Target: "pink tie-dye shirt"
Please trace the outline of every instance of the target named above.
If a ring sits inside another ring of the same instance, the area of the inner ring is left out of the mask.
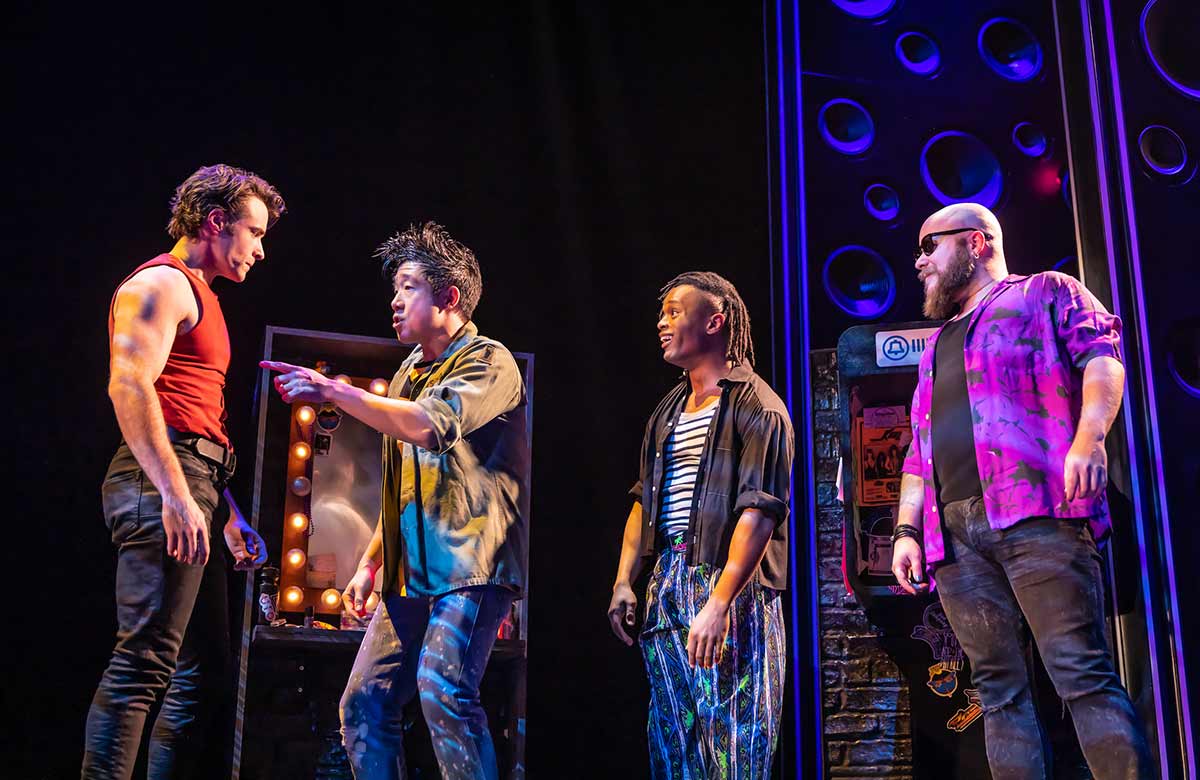
[[[1088,518],[1098,540],[1109,531],[1109,518],[1105,496],[1066,501],[1064,482],[1064,460],[1073,440],[1080,414],[1083,367],[1093,358],[1107,356],[1119,359],[1121,323],[1076,279],[1054,271],[1025,276],[1010,275],[996,284],[971,315],[964,343],[964,360],[968,397],[972,409],[974,442],[986,514],[993,529],[1004,529],[1030,517]],[[935,350],[940,329],[928,342],[919,364],[918,383],[910,410],[914,436],[902,471],[921,477],[924,483],[924,549],[927,568],[936,565],[945,555],[935,483],[930,420]]]

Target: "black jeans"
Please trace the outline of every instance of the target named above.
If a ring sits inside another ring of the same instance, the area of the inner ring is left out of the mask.
[[[212,522],[227,473],[179,444],[174,446],[192,495],[207,518],[212,542],[207,566],[184,565],[167,555],[162,519],[162,498],[124,443],[115,453],[102,487],[104,513],[118,556],[116,576],[117,642],[94,697],[87,717],[82,777],[87,778],[130,778],[137,758],[147,715],[158,698],[163,700],[149,739],[148,772],[149,778],[182,778],[195,768],[206,724],[223,698],[230,670],[229,632],[224,562],[219,545],[220,533],[213,533]]]
[[[949,562],[938,567],[934,576],[946,615],[971,664],[984,709],[986,748],[993,779],[1046,778],[1046,764],[1025,655],[1031,632],[1052,682],[1072,714],[1079,742],[1092,774],[1099,780],[1151,778],[1154,772],[1143,728],[1115,671],[1107,643],[1098,553],[1086,521],[1035,517],[998,532],[989,526],[981,497],[946,504],[942,516]]]

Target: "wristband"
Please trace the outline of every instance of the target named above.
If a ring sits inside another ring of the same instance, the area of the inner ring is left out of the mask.
[[[910,524],[900,524],[895,527],[891,538],[894,545],[899,539],[906,538],[913,538],[918,544],[923,546],[923,533],[920,529]]]

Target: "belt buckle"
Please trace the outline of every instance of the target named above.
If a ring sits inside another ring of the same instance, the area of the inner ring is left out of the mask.
[[[205,459],[219,466],[226,472],[226,476],[231,475],[236,464],[236,455],[227,448],[200,436],[192,444],[196,453]]]

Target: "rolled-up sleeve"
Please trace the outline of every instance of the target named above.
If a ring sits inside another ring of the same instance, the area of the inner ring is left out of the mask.
[[[456,365],[435,384],[428,385],[416,403],[422,407],[430,422],[435,442],[431,450],[439,454],[447,452],[465,436],[519,405],[523,401],[524,391],[520,370],[510,352],[498,343],[486,341],[464,347],[464,354],[456,359]]]
[[[771,410],[763,410],[751,416],[742,433],[743,446],[737,470],[738,480],[735,510],[738,514],[751,507],[771,516],[777,526],[788,520],[791,473],[794,450],[794,436],[790,422],[784,414]]]
[[[1056,333],[1075,367],[1081,369],[1092,359],[1098,357],[1112,357],[1120,361],[1120,341],[1122,325],[1120,318],[1109,312],[1099,300],[1076,279],[1061,273],[1050,272],[1048,282],[1052,289]]]

